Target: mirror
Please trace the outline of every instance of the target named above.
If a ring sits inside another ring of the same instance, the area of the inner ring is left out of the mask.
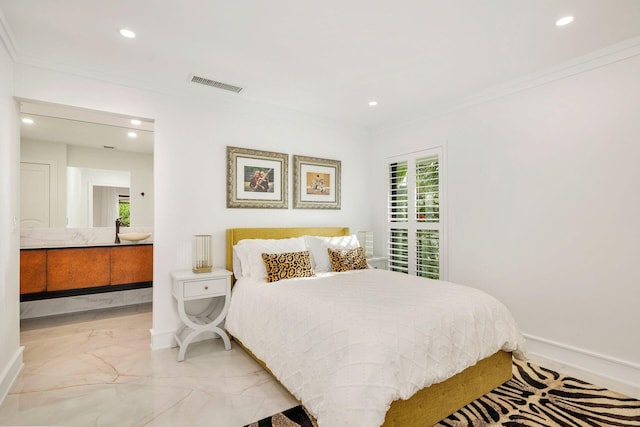
[[[27,101],[21,101],[20,105],[21,179],[21,228],[84,228],[113,226],[116,218],[122,218],[123,222],[136,226],[153,226],[153,121],[73,107]]]

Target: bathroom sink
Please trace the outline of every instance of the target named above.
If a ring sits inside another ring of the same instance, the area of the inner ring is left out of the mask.
[[[152,233],[118,233],[118,237],[122,240],[128,241],[135,242],[141,241],[147,239],[151,236]]]

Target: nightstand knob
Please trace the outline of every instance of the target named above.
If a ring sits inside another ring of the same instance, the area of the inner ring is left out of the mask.
[[[208,286],[205,286],[204,289],[207,290],[208,290]]]

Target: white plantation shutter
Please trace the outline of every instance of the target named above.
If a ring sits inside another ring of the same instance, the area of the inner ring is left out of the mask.
[[[441,173],[442,159],[442,149],[433,149],[388,159],[388,244],[389,266],[390,270],[436,279],[445,278],[446,272],[442,249],[444,245],[442,205],[443,181]]]
[[[408,191],[406,179],[407,179],[407,161],[389,164],[389,196],[388,213],[389,221],[394,222],[408,222]]]
[[[408,256],[409,251],[408,242],[408,233],[406,229],[392,229],[389,230],[389,239],[388,246],[389,262],[388,260],[389,269],[393,271],[399,271],[404,273],[408,273],[408,265],[409,261]]]

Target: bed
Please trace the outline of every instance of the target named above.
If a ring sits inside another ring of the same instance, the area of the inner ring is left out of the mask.
[[[352,361],[345,362],[340,375],[325,375],[323,369],[333,369],[329,365],[342,356],[331,354],[320,357],[312,372],[307,374],[297,365],[306,363],[300,354],[309,354],[324,346],[313,342],[315,335],[318,340],[327,339],[327,335],[303,333],[298,337],[288,329],[295,320],[320,322],[309,327],[317,332],[323,331],[320,311],[331,311],[330,317],[333,321],[340,316],[339,302],[350,298],[346,293],[346,286],[362,295],[370,293],[375,295],[380,281],[401,281],[429,280],[380,270],[361,270],[342,273],[320,273],[314,278],[292,279],[266,285],[242,277],[234,288],[226,329],[236,342],[298,399],[317,418],[320,425],[376,425],[403,427],[432,425],[511,378],[512,352],[518,357],[524,357],[524,340],[514,323],[500,326],[509,336],[502,345],[489,353],[447,368],[450,372],[436,374],[437,382],[426,373],[415,372],[415,361],[411,368],[388,369],[384,379],[375,377],[380,372],[404,362],[402,355],[390,361],[377,361],[377,357],[389,353],[381,342],[373,346],[366,344],[366,359],[361,367]],[[247,239],[287,239],[304,236],[349,236],[349,228],[236,228],[227,230],[227,269],[238,271],[238,260],[232,249],[239,241]],[[291,304],[298,306],[300,302],[291,298],[301,292],[303,302],[307,286],[341,299],[335,300],[324,309],[314,312],[316,303],[302,309],[306,311],[287,317]],[[361,331],[360,335],[371,335],[373,340],[394,340],[393,336],[418,335],[403,323],[398,330],[387,330],[381,335],[373,332],[385,329],[390,320],[403,313],[388,313],[387,307],[382,311],[388,316],[382,327]],[[281,348],[277,357],[263,347],[272,341],[286,345],[288,353],[294,354],[293,360],[288,360]],[[399,381],[403,370],[411,370],[410,378],[421,377],[406,387],[407,380],[405,375],[399,390],[390,391],[389,382]],[[442,287],[453,293],[470,291],[448,282],[430,281],[430,288]],[[388,402],[368,393],[378,389],[397,398]],[[261,292],[259,301],[252,303],[242,299],[254,292]],[[362,394],[366,402],[359,402],[357,407],[347,407],[351,398],[360,399]],[[373,385],[360,385],[362,377],[372,377]],[[256,321],[256,312],[269,313],[262,321]],[[465,300],[483,299],[485,295],[475,294]],[[465,351],[455,352],[455,358],[463,357]],[[303,319],[307,312],[313,312],[313,316]],[[333,394],[330,387],[336,387],[335,400]],[[494,334],[489,330],[481,333]],[[343,382],[350,381],[347,387]]]

